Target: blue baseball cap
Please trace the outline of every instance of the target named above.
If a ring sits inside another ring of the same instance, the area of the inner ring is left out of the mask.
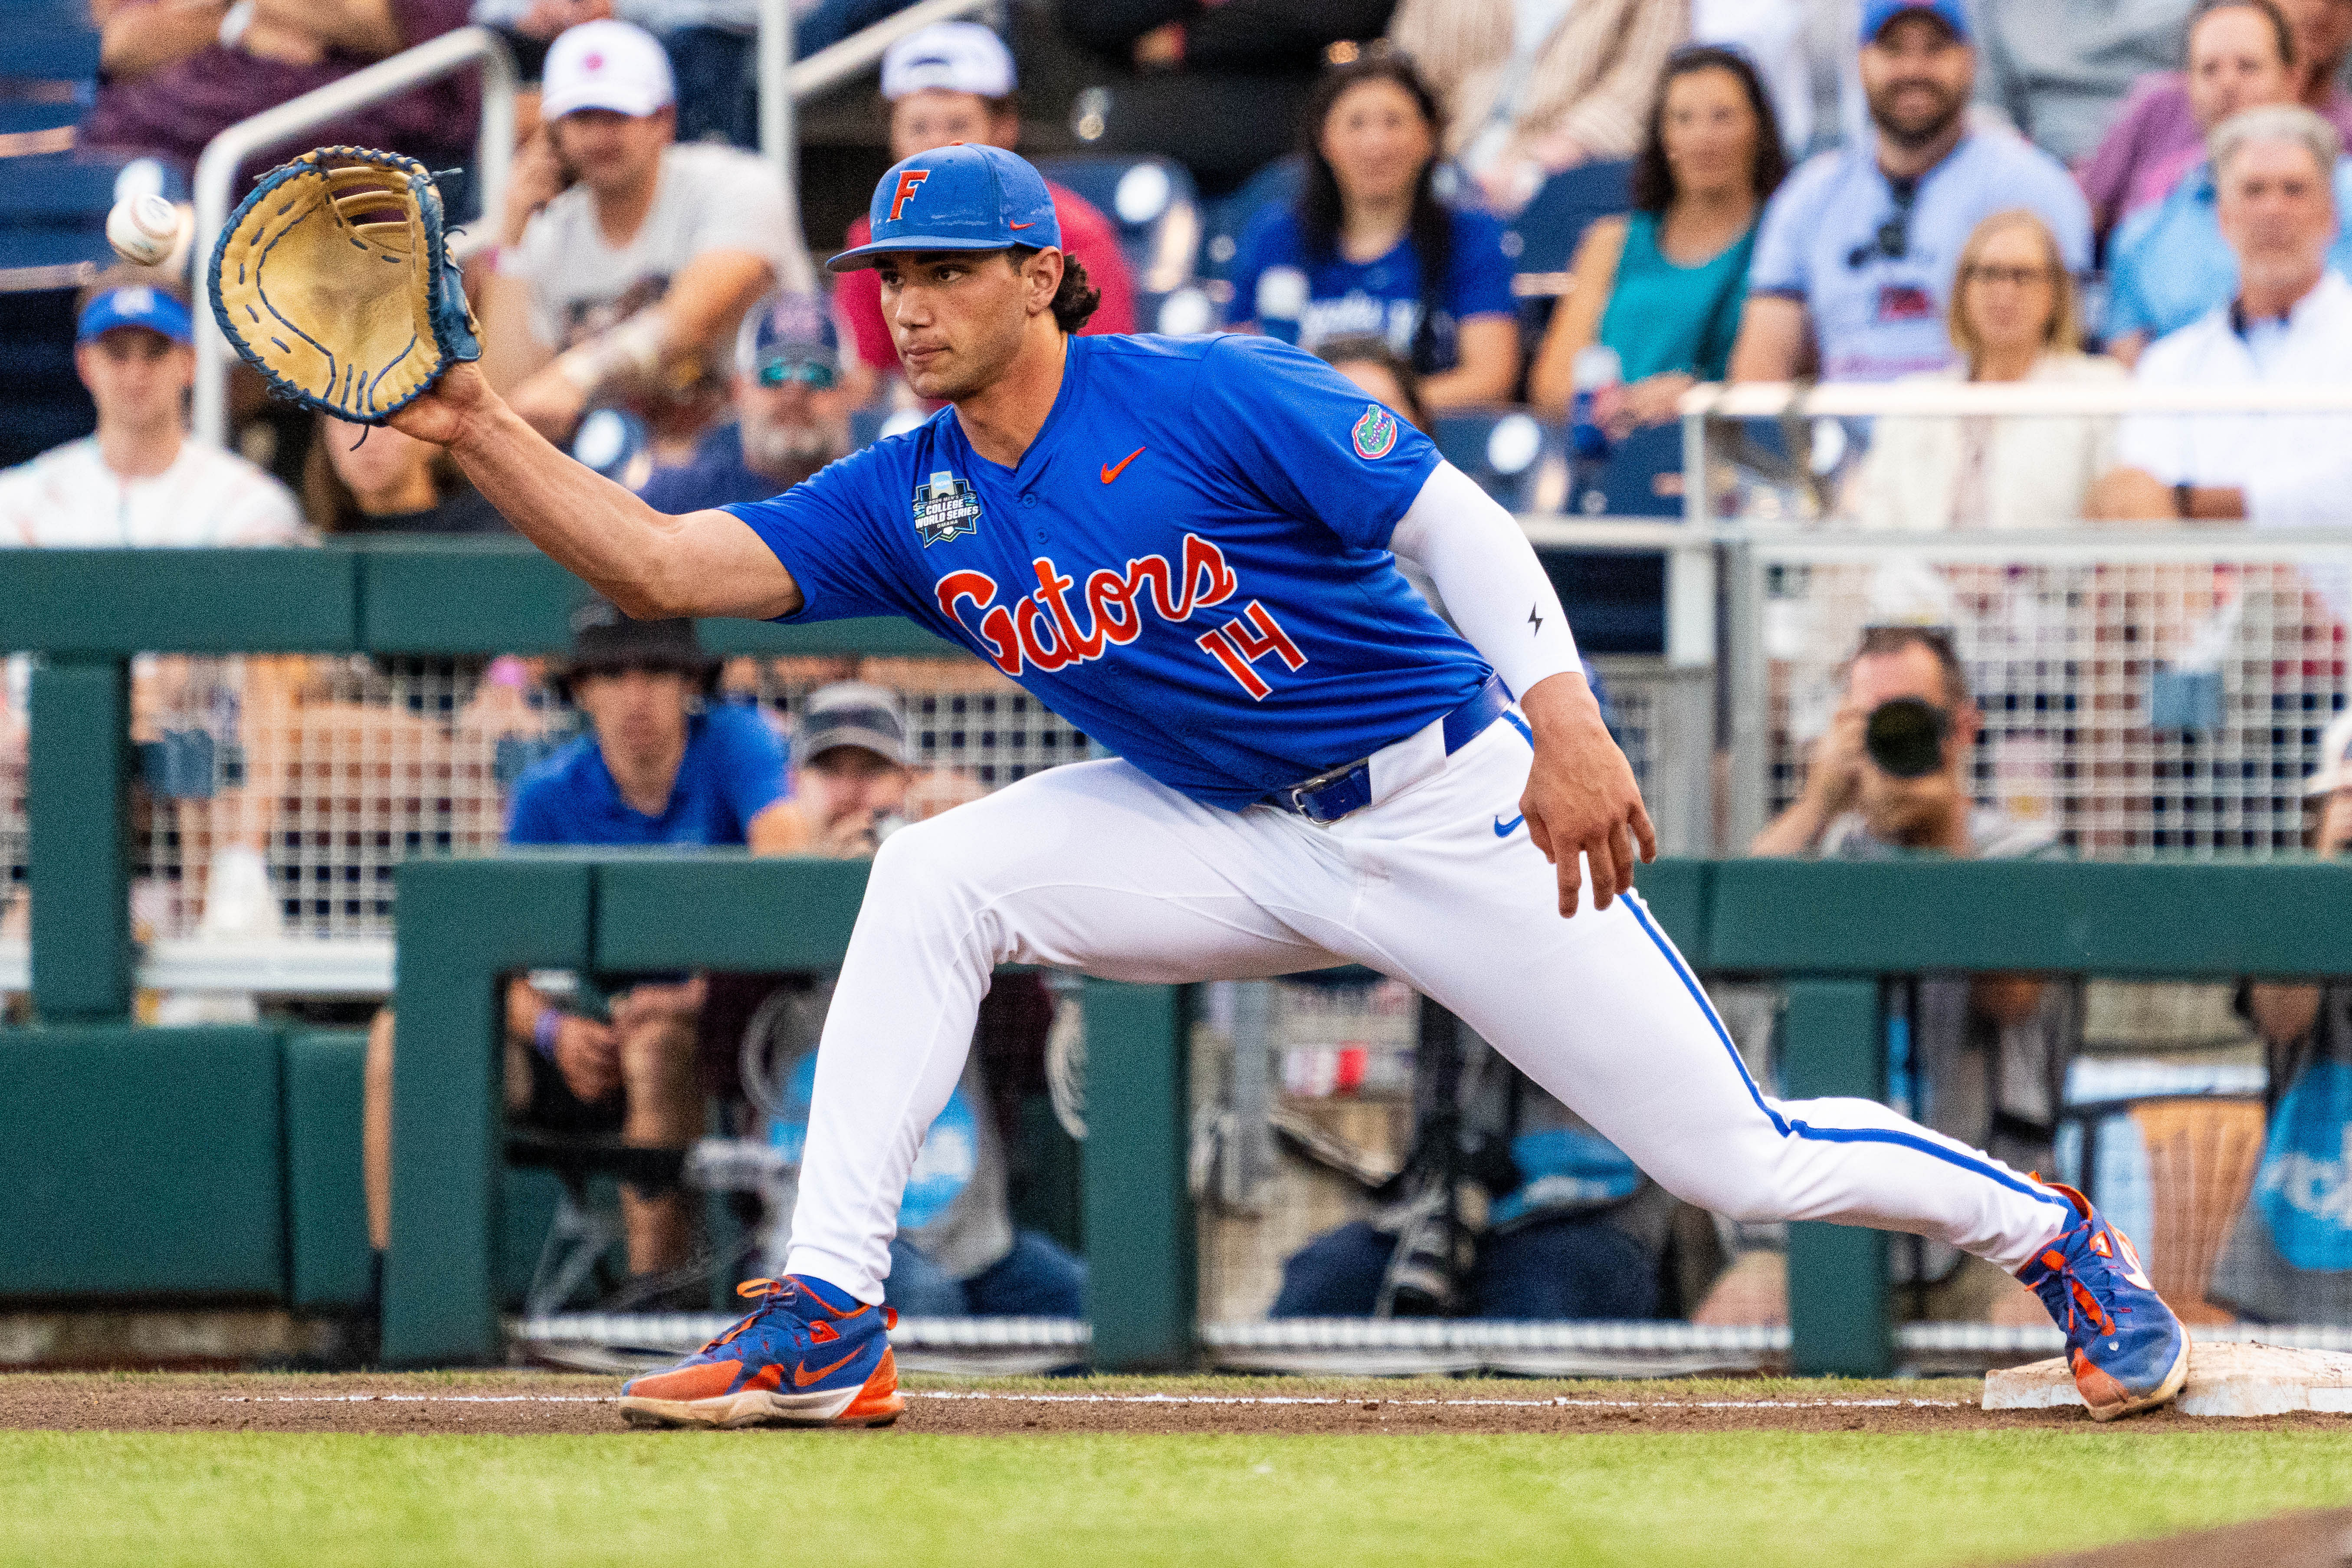
[[[109,289],[96,297],[83,309],[78,320],[76,343],[89,342],[106,331],[121,327],[136,327],[154,331],[182,345],[192,342],[192,321],[187,309],[170,294],[142,284]]]
[[[1063,244],[1052,198],[1043,176],[1026,160],[995,146],[956,143],[914,155],[894,165],[878,183],[869,209],[871,240],[832,258],[826,266],[835,272],[869,267],[882,253],[998,250],[1018,246],[1057,248]]]
[[[1874,43],[1891,22],[1903,15],[1916,12],[1931,15],[1945,24],[1960,42],[1972,43],[1971,32],[1961,0],[1864,0],[1861,17],[1860,42],[1865,46]]]

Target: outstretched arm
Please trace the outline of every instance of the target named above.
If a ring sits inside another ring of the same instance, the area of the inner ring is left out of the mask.
[[[1557,868],[1561,914],[1576,913],[1581,881],[1579,855],[1591,867],[1593,908],[1601,909],[1633,886],[1635,860],[1655,858],[1655,838],[1630,765],[1612,737],[1589,684],[1556,592],[1516,521],[1452,465],[1441,461],[1393,532],[1391,548],[1426,569],[1462,631],[1517,696],[1530,729],[1535,757],[1521,804],[1531,840]]]
[[[550,445],[495,394],[474,363],[454,364],[436,385],[391,417],[394,429],[446,447],[478,489],[526,537],[635,618],[719,616],[765,619],[797,612],[803,595],[780,561],[750,527],[725,510],[704,510],[676,517],[657,512],[628,489],[595,473]]]

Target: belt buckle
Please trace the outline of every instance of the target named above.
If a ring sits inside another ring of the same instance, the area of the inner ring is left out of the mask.
[[[1327,817],[1310,805],[1309,797],[1345,779],[1358,769],[1368,765],[1370,758],[1365,758],[1341,765],[1285,789],[1281,793],[1292,812],[1320,826],[1338,819]]]

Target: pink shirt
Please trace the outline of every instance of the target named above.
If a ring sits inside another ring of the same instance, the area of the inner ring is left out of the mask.
[[[2184,77],[2178,73],[2151,73],[2136,84],[2113,126],[2077,174],[2092,208],[2095,231],[2101,239],[2128,213],[2166,196],[2181,175],[2205,156],[2204,137],[2190,110]],[[2329,100],[2320,111],[2352,144],[2352,100],[2340,88],[2331,87]]]

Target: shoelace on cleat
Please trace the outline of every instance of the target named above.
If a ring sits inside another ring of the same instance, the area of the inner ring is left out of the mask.
[[[2115,1333],[2118,1316],[2133,1310],[2114,1304],[2112,1285],[2103,1291],[2083,1277],[2062,1247],[2078,1233],[2093,1229],[2093,1222],[2087,1220],[2053,1243],[2037,1258],[2045,1268],[2044,1283],[2053,1279],[2060,1282],[2067,1299],[2068,1319],[2066,1329],[2072,1334],[2078,1311],[2084,1316],[2096,1334]]]
[[[790,1279],[756,1279],[740,1282],[735,1291],[740,1297],[757,1301],[753,1310],[701,1347],[696,1354],[705,1354],[736,1339],[770,1311],[801,1293]]]

